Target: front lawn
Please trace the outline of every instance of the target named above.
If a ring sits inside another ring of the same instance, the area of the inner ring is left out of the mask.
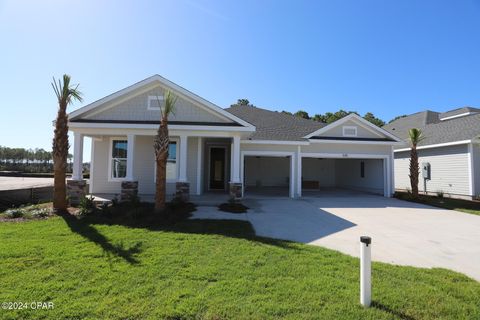
[[[472,214],[480,215],[480,201],[473,201],[443,197],[433,196],[419,195],[418,199],[413,199],[411,195],[407,193],[403,192],[396,192],[394,196],[402,200],[410,201],[424,204],[447,209],[460,211]]]
[[[109,224],[107,220],[88,217],[82,219],[66,216],[15,223],[11,222],[0,222],[0,302],[53,302],[55,308],[48,310],[0,310],[0,319],[81,319],[199,319],[278,319],[480,319],[480,283],[458,273],[442,269],[424,269],[396,266],[380,263],[373,263],[373,308],[365,309],[359,305],[359,260],[329,249],[282,241],[255,237],[249,222],[239,221],[187,220],[168,227],[157,225],[144,226],[125,223]]]

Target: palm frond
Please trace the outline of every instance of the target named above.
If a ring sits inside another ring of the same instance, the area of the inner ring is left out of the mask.
[[[59,103],[64,101],[67,105],[71,102],[72,98],[77,101],[82,102],[83,101],[82,97],[82,93],[78,89],[79,85],[78,84],[74,87],[69,84],[71,79],[69,75],[65,74],[63,76],[63,83],[60,79],[56,80],[54,76],[51,84]]]
[[[416,145],[420,142],[425,139],[425,136],[423,134],[422,130],[421,130],[417,128],[412,128],[408,131],[409,137],[409,139],[412,145]]]
[[[162,117],[167,117],[171,114],[174,114],[175,110],[175,105],[177,100],[177,96],[176,96],[169,90],[168,89],[165,93],[164,98],[164,108],[162,111],[161,109]]]

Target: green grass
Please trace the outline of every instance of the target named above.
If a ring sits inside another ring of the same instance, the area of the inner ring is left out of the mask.
[[[419,198],[415,200],[409,194],[405,193],[396,192],[395,196],[400,199],[408,201],[420,203],[433,206],[447,209],[451,210],[455,210],[476,215],[480,215],[480,201],[473,201],[443,197],[427,196],[423,195],[419,195]]]
[[[413,319],[480,319],[480,283],[458,273],[442,269],[424,269],[396,266],[380,263],[373,263],[373,308],[366,309],[359,306],[359,260],[325,248],[255,237],[249,222],[239,221],[189,220],[168,227],[156,225],[143,226],[132,223],[108,224],[108,220],[92,218],[55,217],[50,219],[17,223],[7,222],[0,223],[0,302],[16,301],[20,302],[49,301],[55,303],[52,310],[0,310],[0,319],[189,319]]]

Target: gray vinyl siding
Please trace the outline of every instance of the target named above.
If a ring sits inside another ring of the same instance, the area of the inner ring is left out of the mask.
[[[387,137],[383,135],[381,136],[375,134],[359,125],[356,122],[352,121],[347,121],[347,122],[341,125],[335,127],[319,135],[319,136],[332,137],[343,137],[343,127],[346,126],[356,127],[357,129],[357,137],[360,138],[383,138]]]
[[[458,145],[427,149],[418,150],[419,160],[420,167],[423,162],[429,162],[431,166],[431,180],[427,181],[427,192],[435,193],[441,191],[447,194],[470,196],[469,160],[468,146],[466,145]],[[395,187],[398,189],[410,189],[409,169],[410,151],[395,152]],[[424,193],[423,179],[420,170],[419,183],[419,190]]]
[[[478,197],[480,197],[480,145],[478,144],[473,144],[473,157],[474,177],[474,195]]]
[[[148,96],[163,96],[164,90],[160,86],[143,93],[138,93],[127,100],[119,103],[111,102],[113,106],[105,110],[95,114],[93,113],[88,114],[83,118],[94,120],[129,120],[142,121],[160,119],[160,110],[148,110]],[[175,112],[169,116],[169,121],[182,121],[205,122],[220,122],[218,123],[232,122],[223,117],[207,111],[195,102],[182,97],[178,97],[175,107]]]

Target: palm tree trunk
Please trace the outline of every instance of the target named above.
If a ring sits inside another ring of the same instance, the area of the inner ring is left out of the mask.
[[[410,168],[409,166],[410,172],[410,181],[412,193],[412,195],[416,198],[418,197],[419,167],[418,160],[418,156],[417,152],[416,145],[413,145],[411,149],[410,156]]]
[[[66,178],[65,172],[67,163],[67,158],[69,145],[68,138],[68,117],[66,113],[66,103],[60,103],[59,109],[55,126],[53,145],[54,182],[54,186],[53,207],[55,212],[65,212],[67,209]]]
[[[163,212],[165,208],[166,198],[166,169],[168,157],[169,139],[167,120],[163,117],[160,124],[159,128],[155,137],[154,146],[156,158],[156,181],[155,212],[159,213]]]

